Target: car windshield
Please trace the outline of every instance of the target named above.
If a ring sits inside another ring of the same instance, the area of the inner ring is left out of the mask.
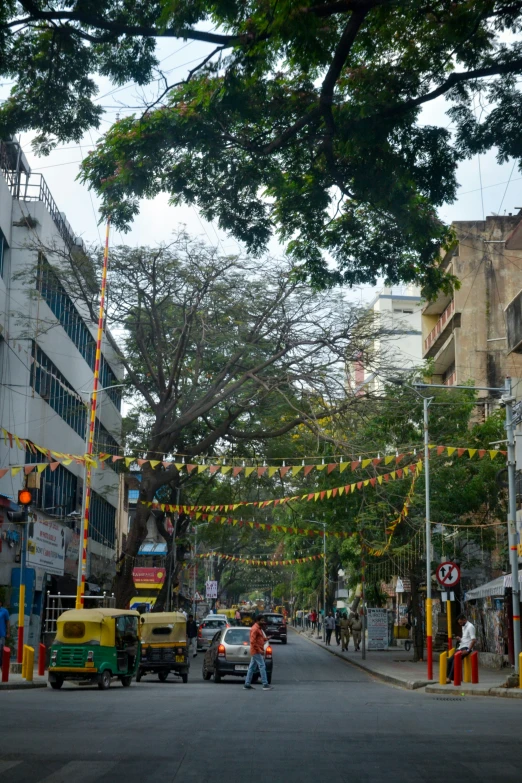
[[[236,628],[227,631],[224,641],[228,644],[244,644],[249,642],[250,638],[250,629],[246,629]]]
[[[214,629],[218,629],[224,627],[227,623],[223,620],[211,620],[203,622],[203,626],[205,628]]]
[[[271,625],[276,625],[281,624],[284,622],[284,618],[282,616],[278,615],[265,615],[267,623]]]

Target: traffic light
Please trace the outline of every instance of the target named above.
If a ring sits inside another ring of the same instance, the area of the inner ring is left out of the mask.
[[[17,523],[22,523],[27,521],[28,517],[28,507],[32,502],[32,492],[28,489],[25,488],[18,491],[18,505],[22,507],[22,511],[8,511],[7,514],[9,521]]]

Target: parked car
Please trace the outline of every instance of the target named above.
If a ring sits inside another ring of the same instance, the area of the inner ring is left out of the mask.
[[[216,615],[210,615],[202,621],[198,628],[197,645],[197,650],[203,650],[208,648],[217,631],[224,628],[230,627],[227,617],[220,617]]]
[[[245,677],[250,663],[250,628],[230,627],[218,631],[213,638],[209,647],[204,656],[202,668],[203,679],[208,680],[212,677],[217,684],[225,676]],[[265,646],[265,661],[269,683],[271,682],[273,666],[272,649],[268,642]],[[253,682],[259,680],[259,673],[254,675]]]
[[[266,618],[267,625],[265,630],[266,634],[270,640],[278,640],[283,644],[287,644],[287,627],[286,620],[283,614],[272,612],[263,612],[260,616]]]

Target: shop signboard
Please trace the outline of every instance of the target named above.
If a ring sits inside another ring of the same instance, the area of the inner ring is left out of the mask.
[[[388,614],[386,608],[367,608],[367,650],[384,650],[388,649]]]
[[[60,576],[64,575],[65,549],[65,528],[56,521],[35,517],[34,521],[28,522],[27,539],[27,567],[42,568],[46,573]]]

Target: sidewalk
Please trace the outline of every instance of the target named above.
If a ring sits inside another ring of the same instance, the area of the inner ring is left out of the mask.
[[[0,690],[30,689],[33,688],[42,688],[47,687],[48,674],[46,672],[44,676],[38,676],[36,666],[35,668],[32,682],[28,682],[22,678],[21,674],[15,673],[10,673],[8,682],[4,683],[0,681]]]
[[[463,683],[458,687],[452,685],[439,685],[438,680],[438,653],[434,653],[434,680],[428,680],[426,673],[426,662],[413,662],[413,653],[405,651],[399,647],[383,651],[366,651],[366,660],[362,660],[362,652],[353,652],[353,641],[349,641],[351,649],[347,652],[341,652],[341,646],[337,647],[334,636],[331,647],[327,647],[321,639],[310,632],[294,628],[292,629],[313,643],[355,666],[384,681],[399,687],[412,690],[424,688],[426,693],[450,695],[469,695],[492,696],[522,699],[522,689],[502,687],[511,673],[511,669],[495,670],[480,668],[479,675],[480,680],[479,684]]]

